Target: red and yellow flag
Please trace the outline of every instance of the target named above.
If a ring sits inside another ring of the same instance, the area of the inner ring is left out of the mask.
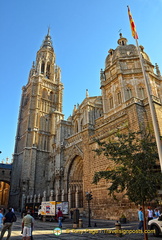
[[[128,8],[128,14],[130,22],[131,32],[132,30],[132,36],[135,38],[133,39],[138,39],[138,35],[136,31],[136,27],[133,19],[131,14],[129,6],[127,6]]]

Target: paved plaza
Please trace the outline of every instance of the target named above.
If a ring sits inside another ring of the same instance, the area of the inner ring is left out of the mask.
[[[122,234],[122,236],[116,236],[115,231],[115,225],[116,221],[96,220],[91,220],[91,227],[88,227],[88,219],[83,219],[83,228],[74,229],[73,227],[73,223],[71,219],[66,219],[63,223],[63,227],[61,231],[57,229],[59,223],[55,222],[48,222],[50,221],[43,222],[39,220],[35,220],[33,235],[33,239],[36,240],[57,240],[55,239],[62,240],[83,240],[94,239],[98,240],[101,239],[115,240],[113,239],[130,240],[142,240],[143,238],[143,234],[138,232],[134,233],[131,232],[136,231],[137,231],[138,223],[139,222],[134,222],[123,224],[121,225],[123,233],[127,232],[126,234]],[[14,223],[12,229],[11,240],[18,240],[22,239],[21,228],[21,224],[22,218],[21,220],[20,214],[16,214],[18,218],[16,223]],[[156,240],[161,239],[162,236],[158,238],[153,236],[152,234],[149,234],[149,240]],[[5,236],[4,240],[7,238]]]

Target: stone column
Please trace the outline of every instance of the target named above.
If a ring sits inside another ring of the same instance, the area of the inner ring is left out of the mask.
[[[52,201],[53,201],[54,191],[55,190],[51,190],[50,192],[50,196],[49,200]]]
[[[35,193],[33,202],[36,203],[36,195]]]
[[[33,197],[33,195],[30,195],[30,203],[32,203]]]
[[[43,195],[42,201],[46,201],[46,190],[45,192],[44,190]]]
[[[71,189],[69,187],[68,196],[69,207],[69,211],[71,208]]]
[[[40,203],[40,194],[38,194],[38,197],[37,202]]]
[[[64,201],[64,189],[62,190],[61,201]]]
[[[25,207],[25,198],[26,198],[25,194],[22,194],[22,200],[21,205],[21,209],[22,211]]]
[[[59,192],[57,188],[56,193],[56,201],[58,201],[58,192]]]
[[[28,195],[27,197],[27,203],[29,203],[29,201],[30,197]]]
[[[76,188],[75,196],[76,208],[80,207],[79,206],[79,196],[78,185]]]

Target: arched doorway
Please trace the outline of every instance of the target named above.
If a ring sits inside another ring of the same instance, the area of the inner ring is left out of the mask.
[[[0,182],[0,206],[4,206],[2,207],[7,208],[8,206],[9,195],[10,187],[9,183],[1,181]]]
[[[83,160],[80,156],[76,156],[71,163],[70,168],[69,166],[68,178],[68,182],[67,180],[68,186],[68,194],[69,208],[82,208],[83,206]]]

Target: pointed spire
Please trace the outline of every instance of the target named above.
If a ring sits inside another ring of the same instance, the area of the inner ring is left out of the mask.
[[[50,27],[48,27],[48,31],[47,35],[50,36]]]
[[[86,90],[86,98],[90,97],[89,96],[89,93],[87,88]]]
[[[155,64],[156,73],[160,78],[161,75],[158,64],[156,62]]]
[[[53,50],[52,39],[51,41],[50,31],[50,27],[48,27],[48,30],[47,35],[46,35],[42,45],[41,48],[52,48]]]

